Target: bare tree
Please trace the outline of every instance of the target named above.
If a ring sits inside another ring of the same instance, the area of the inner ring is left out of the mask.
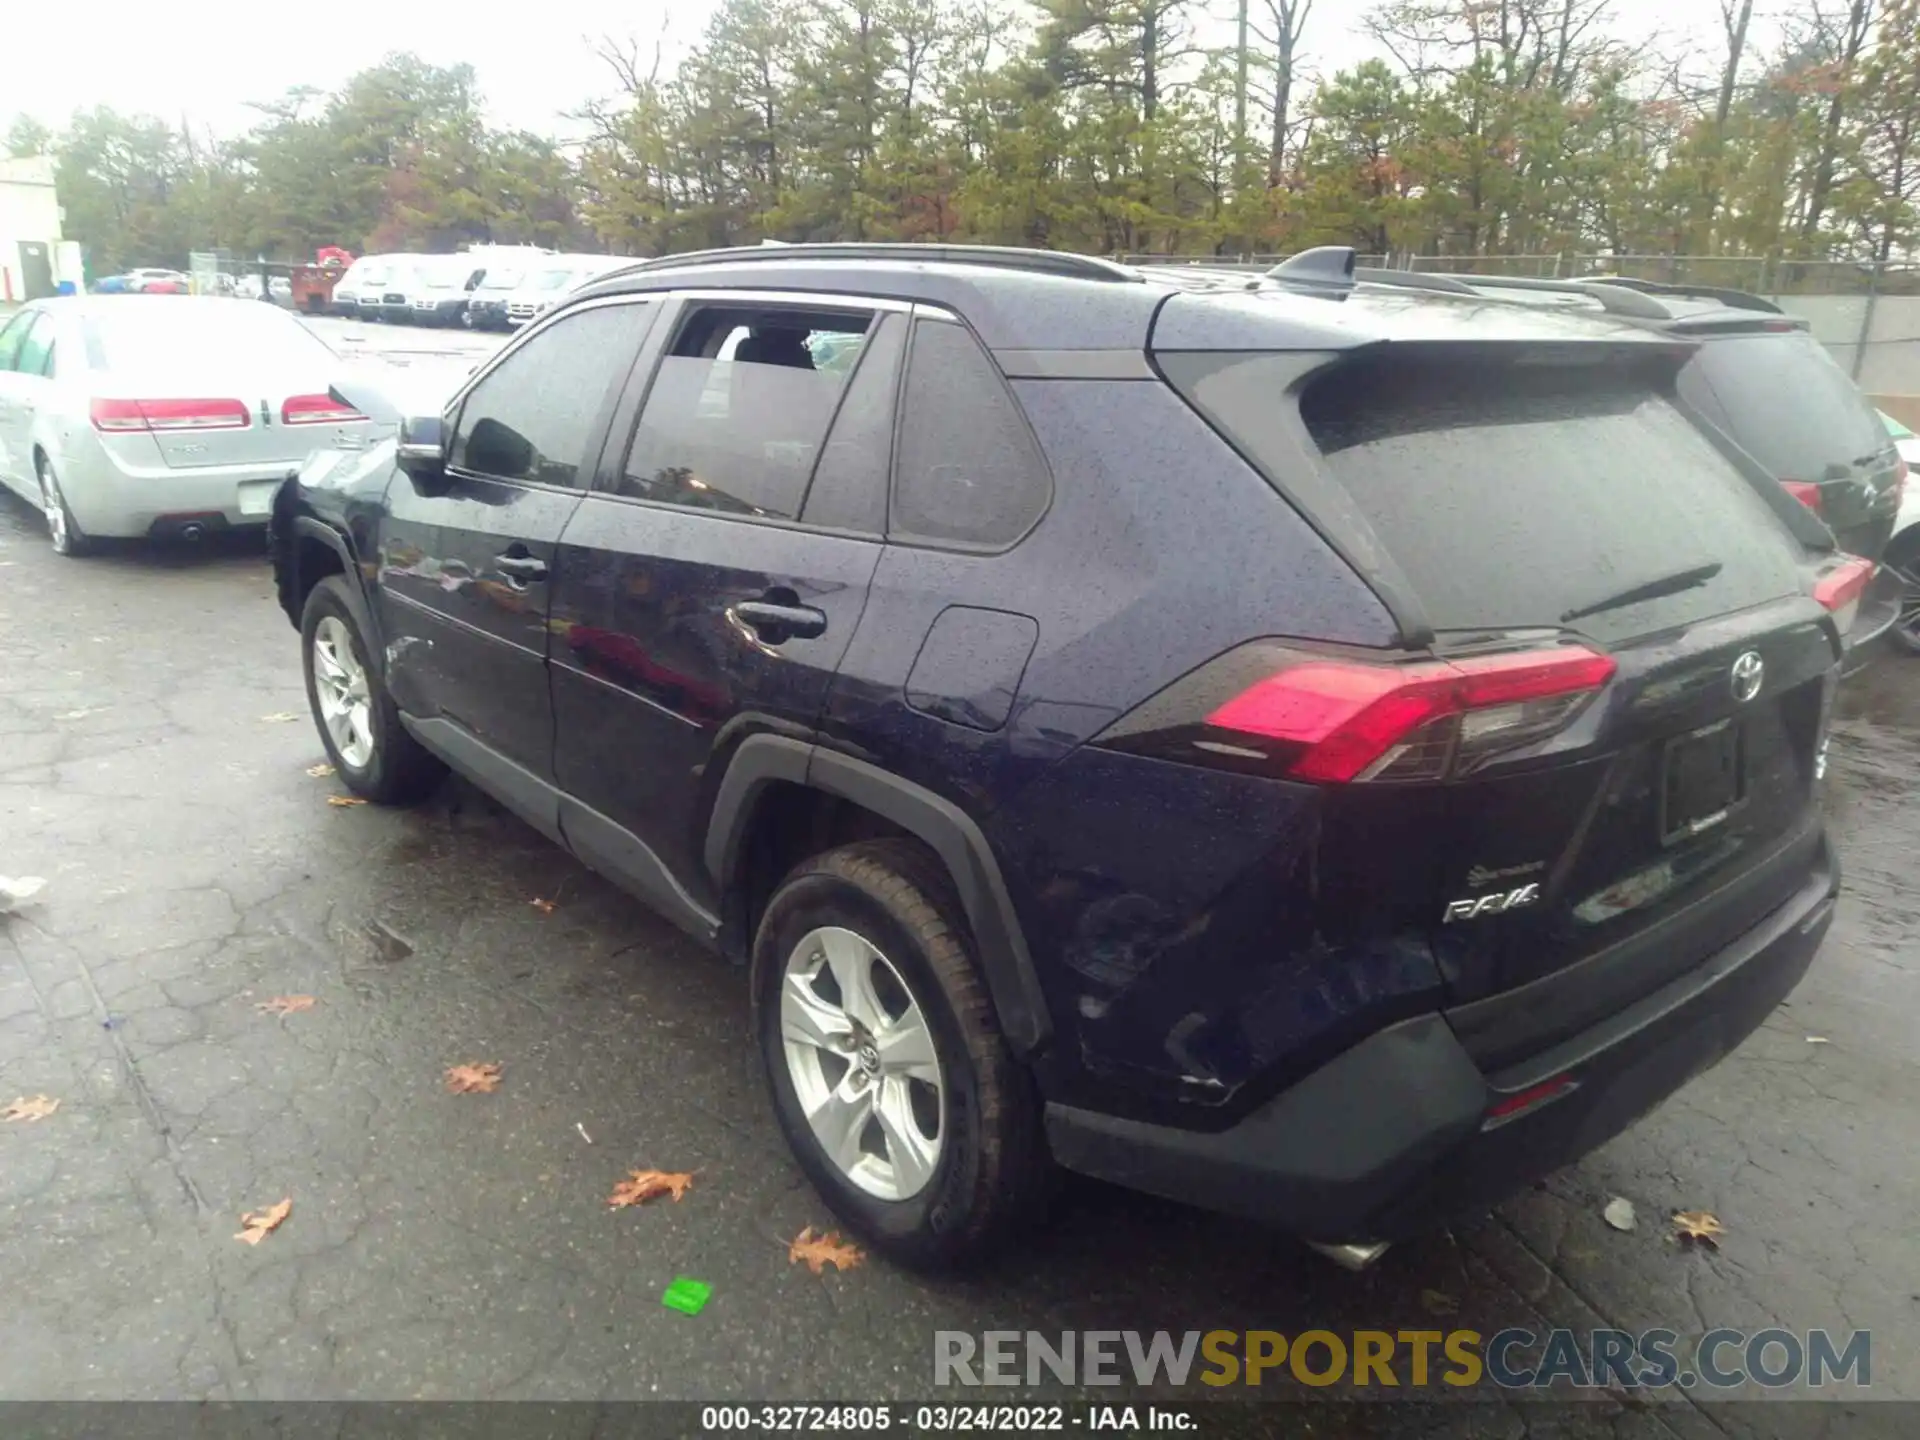
[[[1272,123],[1268,162],[1270,183],[1278,183],[1285,171],[1287,143],[1292,115],[1292,99],[1298,72],[1299,46],[1314,0],[1263,0],[1271,29],[1259,32],[1259,38],[1268,47],[1273,58],[1273,92]]]

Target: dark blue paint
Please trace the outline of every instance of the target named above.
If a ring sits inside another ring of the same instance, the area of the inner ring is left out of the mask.
[[[939,615],[925,638],[905,685],[909,707],[953,723],[987,731],[998,730],[1008,719],[1022,674],[1038,639],[1038,625],[1031,617],[975,607],[952,606]]]

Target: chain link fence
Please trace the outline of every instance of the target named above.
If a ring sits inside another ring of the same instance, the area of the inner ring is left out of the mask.
[[[1357,255],[1359,266],[1421,273],[1564,280],[1614,277],[1715,290],[1739,290],[1767,297],[1789,313],[1803,318],[1840,365],[1879,404],[1920,426],[1920,263],[1792,260],[1766,256],[1637,255],[1571,251],[1545,254],[1497,255]],[[1115,256],[1124,263],[1246,273],[1266,272],[1287,257],[1276,254],[1193,255],[1132,253]]]

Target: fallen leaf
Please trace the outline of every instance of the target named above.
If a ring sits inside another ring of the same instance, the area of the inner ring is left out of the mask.
[[[290,1215],[292,1204],[290,1196],[262,1211],[244,1213],[242,1217],[243,1231],[233,1237],[256,1247],[266,1236],[276,1230]]]
[[[32,876],[12,877],[0,876],[0,914],[9,913],[16,906],[24,903],[39,893],[46,883],[43,877]]]
[[[1455,1299],[1447,1293],[1432,1289],[1423,1289],[1421,1293],[1421,1305],[1430,1313],[1436,1315],[1451,1315],[1457,1311],[1458,1305]]]
[[[335,767],[328,763],[322,762],[306,768],[305,774],[314,778],[322,778],[329,777],[335,774]]]
[[[1614,1197],[1605,1207],[1602,1212],[1603,1218],[1608,1225],[1618,1231],[1629,1232],[1635,1229],[1637,1218],[1635,1208],[1630,1200],[1620,1197]]]
[[[809,1225],[789,1243],[789,1263],[806,1263],[815,1276],[822,1275],[824,1265],[831,1263],[839,1270],[844,1271],[858,1266],[865,1259],[864,1252],[855,1246],[842,1243],[837,1231],[816,1237]]]
[[[692,1173],[676,1172],[664,1172],[650,1169],[631,1171],[628,1177],[617,1183],[608,1201],[609,1208],[622,1208],[643,1203],[660,1196],[670,1194],[676,1203],[681,1200],[693,1181]]]
[[[0,1120],[36,1122],[53,1114],[59,1107],[60,1101],[42,1094],[32,1098],[20,1097],[0,1111]]]
[[[327,797],[327,802],[329,806],[340,808],[363,806],[369,803],[361,797],[335,794]]]
[[[256,1004],[256,1009],[269,1013],[282,1016],[311,1009],[317,1003],[316,997],[309,995],[288,995],[273,998]]]
[[[453,1093],[491,1093],[498,1087],[501,1077],[501,1064],[490,1062],[471,1062],[450,1067],[446,1072],[446,1088]]]
[[[1675,1212],[1671,1218],[1674,1229],[1674,1237],[1684,1242],[1699,1242],[1717,1250],[1719,1237],[1726,1233],[1724,1227],[1717,1217],[1706,1211]]]
[[[1811,1044],[1822,1045],[1831,1043],[1828,1037],[1816,1035],[1809,1035],[1805,1037],[1806,1043]]]
[[[293,722],[300,718],[295,712],[276,712],[259,717],[263,723],[282,723]]]
[[[529,902],[531,906],[544,914],[550,914],[554,912],[557,903],[553,900],[540,898],[534,898]]]

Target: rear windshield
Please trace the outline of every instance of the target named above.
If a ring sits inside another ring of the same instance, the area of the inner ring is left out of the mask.
[[[1835,464],[1848,469],[1871,462],[1888,448],[1888,438],[1872,406],[1819,342],[1803,331],[1713,339],[1702,347],[1682,377],[1682,393],[1692,397],[1693,387],[1702,380],[1710,388],[1713,402],[1703,406],[1710,414],[1717,407],[1730,435],[1779,479],[1819,482]]]
[[[164,372],[182,366],[216,362],[241,377],[264,362],[314,364],[331,360],[332,351],[300,323],[281,309],[239,299],[196,299],[185,305],[130,305],[88,316],[82,330],[89,367],[97,371]]]
[[[1660,374],[1616,365],[1545,365],[1459,346],[1408,354],[1370,357],[1332,368],[1304,387],[1297,411],[1323,463],[1404,573],[1437,631],[1483,631],[1569,624],[1602,640],[1615,640],[1791,594],[1800,583],[1790,539],[1748,482],[1665,395]],[[1299,467],[1282,400],[1294,356],[1162,356],[1169,378],[1284,491],[1289,470]],[[1717,565],[1717,572],[1680,592],[1567,618],[1631,589]]]

